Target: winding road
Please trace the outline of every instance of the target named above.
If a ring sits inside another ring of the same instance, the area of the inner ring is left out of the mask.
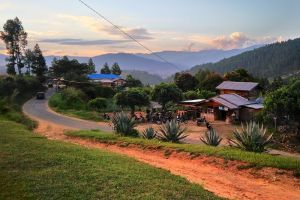
[[[66,116],[59,114],[51,110],[48,106],[48,101],[51,96],[55,93],[55,90],[51,88],[46,93],[46,98],[43,100],[38,100],[34,98],[26,102],[23,107],[23,112],[28,116],[34,119],[46,121],[72,129],[89,130],[93,129],[97,129],[110,132],[113,130],[110,126],[95,122],[84,120],[79,119]]]

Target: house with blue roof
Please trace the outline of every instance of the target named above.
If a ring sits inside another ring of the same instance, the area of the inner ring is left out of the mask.
[[[96,74],[90,74],[87,76],[90,81],[94,83],[98,83],[102,85],[102,86],[111,87],[116,87],[123,86],[126,82],[121,76],[113,74],[98,74],[94,73]]]

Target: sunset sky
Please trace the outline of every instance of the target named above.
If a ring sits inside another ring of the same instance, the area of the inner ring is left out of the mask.
[[[224,49],[240,48],[262,43],[267,43],[299,37],[300,29],[300,0],[253,0],[249,1],[241,0],[155,0],[148,1],[142,0],[84,0],[90,5],[145,45],[154,51],[173,50],[179,51],[183,50],[194,51],[213,48]],[[6,20],[17,16],[23,23],[24,28],[28,32],[29,47],[38,42],[46,55],[69,55],[92,56],[112,52],[136,52],[147,53],[146,51],[116,30],[109,24],[98,17],[77,0],[53,0],[49,1],[31,0],[0,0],[0,31]],[[0,41],[0,52],[5,53],[5,45]]]

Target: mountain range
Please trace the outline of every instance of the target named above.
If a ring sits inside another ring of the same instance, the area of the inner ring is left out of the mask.
[[[201,69],[208,69],[223,74],[229,71],[231,71],[237,68],[243,68],[247,70],[252,74],[256,76],[261,77],[271,78],[281,76],[288,76],[296,74],[300,71],[300,38],[295,39],[282,42],[278,42],[271,44],[249,51],[242,53],[238,55],[227,58],[215,63],[210,63],[198,65],[192,68],[187,72],[195,73]]]
[[[111,66],[114,62],[118,62],[122,70],[129,71],[135,71],[136,75],[142,73],[137,73],[137,71],[144,71],[150,74],[160,75],[158,76],[165,78],[179,71],[183,71],[187,70],[196,65],[211,62],[216,62],[222,59],[227,58],[256,48],[259,46],[254,46],[242,49],[224,50],[218,50],[214,49],[210,50],[204,50],[195,52],[183,51],[168,51],[158,52],[151,54],[135,54],[123,53],[105,54],[96,56],[92,58],[97,67],[98,72],[106,61]],[[0,72],[5,72],[5,56],[0,54]],[[70,56],[71,59],[76,59],[80,62],[87,62],[90,57]],[[45,56],[46,61],[48,66],[51,66],[52,59],[56,56]],[[169,63],[160,60],[156,55],[160,56],[166,59]]]

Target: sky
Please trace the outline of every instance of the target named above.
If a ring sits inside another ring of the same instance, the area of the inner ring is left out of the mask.
[[[258,44],[271,43],[299,37],[300,31],[300,0],[294,0],[184,0],[83,0],[88,4],[144,45],[153,51],[196,51],[208,49],[226,49],[242,48]],[[28,34],[29,49],[36,43],[39,44],[45,55],[95,56],[99,54],[124,52],[129,53],[148,53],[147,51],[125,36],[82,4],[77,0],[0,0],[0,31],[7,20],[17,17],[22,21],[25,30]],[[4,43],[0,41],[0,53],[6,53]]]

